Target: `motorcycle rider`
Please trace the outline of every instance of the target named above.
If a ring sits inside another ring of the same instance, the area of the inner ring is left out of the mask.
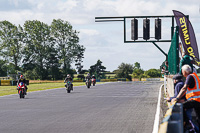
[[[20,75],[20,77],[18,81],[17,82],[17,87],[21,81],[22,83],[23,81],[25,88],[25,95],[27,95],[27,93],[26,93],[28,88],[26,84],[26,80],[23,75]]]
[[[86,86],[88,81],[89,85],[91,85],[91,77],[89,73],[88,73],[85,79],[86,81]]]
[[[92,78],[96,79],[95,75],[92,75]]]
[[[92,79],[94,83],[95,85],[96,83],[96,79],[95,75],[92,75]]]
[[[90,74],[88,73],[86,77],[87,78],[85,79],[89,81],[91,78]]]
[[[72,85],[73,79],[70,74],[67,74],[67,76],[64,81],[64,83],[68,83],[66,82],[70,81],[71,83],[71,88],[73,91],[73,83]],[[67,84],[64,86],[66,87],[67,85]]]

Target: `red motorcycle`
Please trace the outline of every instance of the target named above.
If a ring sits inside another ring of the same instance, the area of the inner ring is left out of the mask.
[[[18,92],[20,98],[25,98],[25,84],[22,82],[19,83],[17,88]]]
[[[92,78],[92,83],[94,87],[96,83],[96,79],[94,78]]]

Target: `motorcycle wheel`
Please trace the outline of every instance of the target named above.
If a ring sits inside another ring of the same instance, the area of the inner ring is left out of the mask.
[[[24,96],[24,95],[22,91],[19,92],[20,99],[25,97]]]
[[[95,82],[93,82],[93,86],[95,86]]]
[[[90,88],[90,85],[88,83],[87,87]]]
[[[68,87],[67,92],[68,93],[70,93],[71,89],[72,88]]]
[[[67,90],[67,93],[70,93],[70,90]]]

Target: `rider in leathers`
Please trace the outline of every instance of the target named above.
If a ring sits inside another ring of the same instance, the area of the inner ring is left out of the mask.
[[[91,77],[89,73],[88,73],[85,79],[87,83],[87,80],[89,84],[89,81],[91,85]]]
[[[95,75],[92,75],[92,79],[94,79],[93,81],[96,85],[96,79]]]
[[[64,83],[66,83],[69,81],[71,82],[71,87],[73,91],[73,86],[72,81],[73,83],[73,78],[68,74],[64,81]],[[68,84],[64,85],[66,86]]]
[[[91,77],[89,73],[88,73],[85,79],[87,80],[88,78],[88,82],[91,78]]]
[[[92,75],[92,78],[96,79],[95,75]]]
[[[26,94],[28,87],[27,89],[26,80],[22,74],[17,82],[17,86],[18,86],[20,82],[23,82],[25,86],[25,96],[27,93]]]

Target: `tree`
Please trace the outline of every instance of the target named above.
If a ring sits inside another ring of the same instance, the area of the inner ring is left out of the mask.
[[[0,75],[3,76],[7,76],[8,65],[7,67],[6,62],[7,61],[2,60],[0,60]]]
[[[75,62],[77,71],[81,73],[83,68],[82,64],[84,56],[85,49],[83,45],[78,44],[79,42],[78,32],[72,28],[72,26],[69,22],[58,19],[59,20],[53,20],[52,24],[49,26],[46,24],[37,20],[31,21],[26,21],[22,27],[19,25],[18,27],[7,21],[0,21],[0,56],[3,60],[7,69],[1,69],[0,71],[6,70],[4,72],[0,72],[4,75],[3,73],[11,73],[11,72],[15,73],[19,70],[26,74],[33,74],[29,78],[40,79],[61,79],[68,74],[73,74],[77,72],[71,68],[71,64]],[[20,64],[22,61],[23,65]]]
[[[7,21],[1,21],[0,24],[0,36],[1,40],[0,47],[0,55],[10,63],[13,63],[15,67],[15,70],[19,70],[19,64],[21,60],[22,56],[22,52],[23,38],[23,30],[21,26],[18,26],[18,27]]]
[[[54,19],[51,25],[51,34],[56,44],[57,49],[58,57],[60,61],[63,71],[64,74],[69,73],[69,71],[71,68],[71,64],[75,59],[78,66],[79,71],[81,68],[81,63],[85,49],[84,47],[78,44],[79,42],[78,32],[75,30],[73,30],[73,28],[71,24],[69,22],[61,20],[61,19],[56,20]]]
[[[147,71],[145,71],[145,75],[146,75],[152,78],[158,77],[162,76],[161,75],[160,69],[150,69]]]
[[[118,66],[118,70],[116,72],[116,77],[119,78],[128,78],[129,80],[133,80],[131,79],[132,77],[128,74],[132,74],[133,70],[133,68],[134,68],[132,64],[122,63]]]
[[[89,72],[89,70],[88,70],[85,69],[81,70],[80,74],[84,74]]]
[[[50,27],[46,24],[42,22],[35,20],[33,21],[26,21],[24,25],[25,41],[26,44],[25,47],[24,53],[25,57],[23,61],[28,70],[33,69],[31,66],[33,65],[36,69],[36,71],[40,77],[40,79],[44,79],[47,78],[47,71],[45,68],[45,67],[47,60],[45,60],[48,52],[47,50],[47,46],[51,44],[49,43],[53,43],[50,38],[51,38],[50,33]]]
[[[132,74],[134,78],[142,78],[144,73],[145,72],[141,69],[140,65],[141,64],[137,62],[134,64],[133,73]]]
[[[134,69],[142,69],[140,67],[140,63],[136,62],[134,64]]]
[[[62,79],[62,75],[59,69],[60,65],[56,49],[52,46],[51,46],[47,47],[47,49],[48,53],[46,59],[47,60],[46,65],[46,69],[48,70],[48,74],[50,74],[48,78],[55,80],[56,79]]]
[[[79,75],[82,71],[83,65],[80,64],[84,61],[81,60],[84,58],[84,54],[85,48],[82,46],[78,45],[78,48],[76,49],[78,49],[76,54],[75,59],[76,64],[75,65],[78,73]]]
[[[79,79],[84,80],[85,78],[86,77],[82,74],[80,74],[76,77]]]
[[[141,69],[134,69],[132,74],[134,78],[141,78],[144,73],[145,72]]]
[[[27,70],[24,74],[24,75],[26,78],[27,79],[34,79],[35,80],[40,79],[40,76],[37,72],[36,68],[32,69],[34,70]]]
[[[7,73],[10,74],[15,74],[16,70],[15,68],[15,64],[11,63],[10,63],[6,65],[7,69]]]
[[[102,65],[102,61],[98,60],[96,64],[91,66],[90,67],[89,72],[91,75],[95,75],[97,79],[98,78],[105,78],[104,71],[105,73],[106,67]]]

